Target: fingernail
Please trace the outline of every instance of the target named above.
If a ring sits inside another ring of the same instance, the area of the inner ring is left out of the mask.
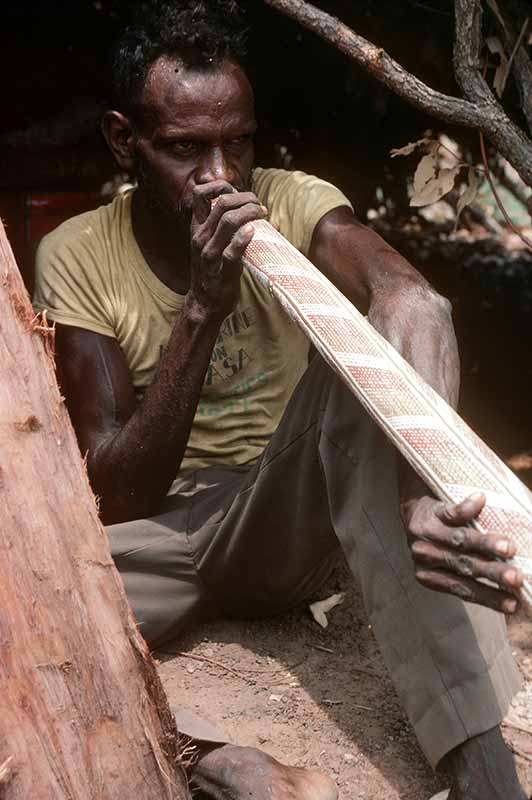
[[[517,573],[515,569],[512,569],[505,571],[503,577],[505,582],[511,585],[512,585],[516,584],[517,580]]]
[[[516,611],[517,605],[517,601],[512,599],[508,599],[503,602],[503,610],[507,613],[513,613]]]
[[[497,553],[503,556],[507,555],[509,552],[509,548],[510,546],[508,541],[506,540],[498,540],[495,546]]]
[[[261,210],[265,213],[268,213],[268,208],[266,206],[262,205],[260,206]]]
[[[469,498],[469,499],[474,501],[475,502],[485,499],[483,493],[479,492],[474,492],[476,493],[471,494]]]
[[[254,233],[254,229],[252,225],[251,224],[248,224],[244,227],[243,231],[245,235],[250,235]]]

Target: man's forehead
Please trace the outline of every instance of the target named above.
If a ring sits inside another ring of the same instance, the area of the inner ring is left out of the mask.
[[[172,124],[178,117],[182,123],[186,119],[203,118],[207,116],[254,116],[254,102],[253,91],[243,70],[236,64],[230,61],[224,61],[209,67],[187,67],[179,59],[168,56],[162,56],[151,65],[148,73],[141,100],[143,112],[159,125],[164,124]]]

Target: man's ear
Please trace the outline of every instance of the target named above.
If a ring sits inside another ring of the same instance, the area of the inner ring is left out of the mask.
[[[117,111],[109,111],[104,114],[102,121],[102,132],[111,151],[116,161],[122,170],[129,174],[133,174],[134,160],[134,138],[132,126],[128,118]]]

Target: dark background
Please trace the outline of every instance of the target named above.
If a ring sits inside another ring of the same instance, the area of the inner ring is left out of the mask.
[[[299,28],[296,24],[264,6],[259,0],[245,3],[250,29],[250,69],[256,89],[261,132],[258,141],[258,161],[268,165],[280,162],[279,148],[285,146],[293,157],[292,166],[317,173],[337,183],[351,195],[363,216],[376,191],[393,165],[395,174],[409,166],[389,161],[389,150],[435,124],[430,118],[416,112],[317,37]],[[2,4],[2,45],[0,56],[3,98],[0,133],[23,128],[58,115],[78,100],[104,102],[108,96],[107,54],[119,28],[128,20],[131,4],[122,0],[48,0],[44,2],[8,0]],[[442,91],[456,91],[452,77],[452,3],[442,0],[427,0],[426,4],[408,0],[339,0],[319,4],[385,48],[405,66]],[[93,157],[97,162],[91,175],[87,166],[79,168],[86,185],[95,185],[105,171],[106,152],[95,126],[77,140],[80,163],[91,144]],[[0,156],[0,185],[35,184],[37,155],[33,153],[33,171],[25,170],[22,157],[5,150]],[[52,182],[46,173],[45,184],[79,186],[79,177],[58,169]]]

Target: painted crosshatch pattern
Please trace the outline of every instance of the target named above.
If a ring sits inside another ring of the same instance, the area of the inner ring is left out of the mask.
[[[483,532],[496,529],[510,537],[517,545],[518,555],[512,560],[526,575],[522,593],[532,614],[532,550],[529,533],[532,517],[532,494],[505,465],[476,435],[445,402],[316,268],[264,219],[253,223],[255,234],[245,253],[246,268],[262,281],[287,312],[307,334],[317,348],[404,456],[439,497],[457,502],[477,491],[485,491],[487,503],[473,525]],[[353,327],[359,332],[357,337],[344,336]]]

